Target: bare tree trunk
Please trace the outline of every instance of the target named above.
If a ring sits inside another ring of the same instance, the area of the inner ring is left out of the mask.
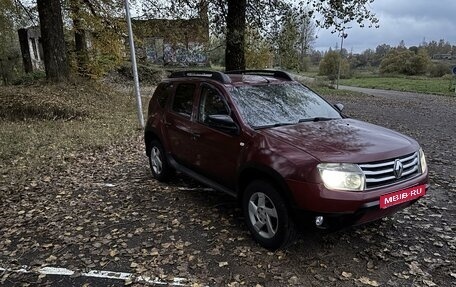
[[[64,38],[62,14],[61,11],[61,5],[59,0],[37,0],[38,11],[39,15],[41,31],[41,39],[43,50],[46,75],[47,79],[54,82],[60,82],[68,80],[70,72],[66,51],[66,46]]]
[[[81,75],[87,75],[87,68],[89,59],[88,54],[87,42],[86,37],[86,32],[79,17],[80,12],[80,8],[81,2],[77,0],[70,0],[71,17],[73,22],[75,45],[75,49],[76,57],[78,68],[78,73]]]
[[[226,43],[225,60],[226,70],[244,70],[246,65],[245,62],[245,52],[244,50],[245,46],[244,41],[245,43],[246,19],[246,0],[228,0],[227,26]]]

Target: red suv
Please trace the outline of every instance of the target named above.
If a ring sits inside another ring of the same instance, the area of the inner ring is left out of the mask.
[[[290,241],[296,223],[309,222],[320,228],[336,227],[361,224],[389,215],[410,205],[425,194],[429,187],[427,166],[424,154],[416,141],[395,131],[343,116],[341,104],[331,105],[309,88],[291,78],[289,74],[281,71],[258,70],[250,71],[215,72],[211,71],[185,71],[172,73],[170,77],[159,84],[149,104],[147,124],[145,130],[145,145],[153,176],[160,181],[167,181],[177,170],[217,190],[223,191],[239,199],[244,213],[247,225],[255,240],[265,247],[272,249],[278,248]]]

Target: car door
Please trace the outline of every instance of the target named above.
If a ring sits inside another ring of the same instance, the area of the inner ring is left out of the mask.
[[[163,132],[167,141],[169,151],[174,159],[178,162],[184,165],[190,165],[194,157],[191,144],[189,144],[193,138],[193,122],[192,122],[195,93],[197,89],[197,85],[193,83],[177,83],[171,105],[164,118],[164,128]]]
[[[204,175],[219,183],[231,188],[234,187],[239,155],[241,149],[239,131],[237,132],[210,123],[209,116],[212,115],[231,115],[229,107],[222,93],[212,85],[203,83],[199,89],[198,106],[194,128],[195,140],[193,144],[194,160],[194,167]]]

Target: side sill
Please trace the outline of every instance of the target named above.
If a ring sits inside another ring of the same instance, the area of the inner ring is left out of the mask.
[[[234,191],[208,178],[182,165],[176,162],[173,157],[172,157],[168,155],[168,159],[170,164],[177,170],[204,184],[216,190],[221,191],[227,194],[236,198],[238,194]]]

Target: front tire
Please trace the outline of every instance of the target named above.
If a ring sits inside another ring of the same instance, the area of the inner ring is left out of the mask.
[[[288,209],[283,198],[274,186],[265,181],[257,180],[249,184],[245,190],[242,199],[242,206],[246,223],[253,237],[259,244],[268,249],[274,250],[288,245],[292,240],[294,236],[294,224],[289,214]]]
[[[150,168],[152,173],[153,177],[159,181],[164,182],[168,181],[174,172],[173,168],[169,165],[164,148],[158,140],[152,140],[150,144],[149,161]]]

